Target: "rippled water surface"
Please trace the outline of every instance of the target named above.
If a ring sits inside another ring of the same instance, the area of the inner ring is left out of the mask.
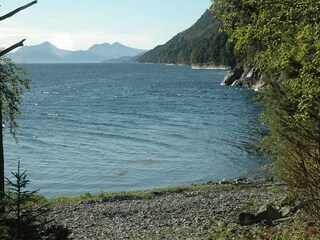
[[[6,175],[16,170],[17,161],[21,161],[22,168],[27,169],[32,189],[41,188],[40,193],[48,196],[81,194],[87,192],[96,193],[100,191],[129,191],[184,184],[205,182],[251,175],[265,160],[252,149],[251,144],[259,137],[256,129],[259,110],[252,102],[253,92],[243,89],[219,86],[221,81],[227,72],[218,70],[193,70],[186,66],[176,66],[137,64],[78,64],[52,65],[27,65],[31,81],[31,90],[25,94],[21,108],[23,115],[19,120],[19,144],[15,143],[7,133],[5,137]]]

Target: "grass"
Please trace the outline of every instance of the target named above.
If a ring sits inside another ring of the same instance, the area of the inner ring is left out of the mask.
[[[139,199],[148,199],[152,198],[156,196],[174,193],[179,193],[196,191],[221,190],[231,190],[235,188],[235,186],[228,184],[220,184],[222,185],[214,184],[201,184],[197,185],[177,186],[172,187],[162,188],[149,190],[128,192],[106,192],[102,191],[98,194],[85,193],[79,196],[72,196],[68,197],[64,196],[56,197],[51,199],[47,199],[44,197],[39,195],[38,197],[40,203],[45,203],[51,205],[68,204],[80,202],[99,201],[99,200],[108,201],[122,200]]]
[[[266,240],[320,240],[320,230],[318,226],[314,225],[310,226],[298,217],[294,220],[294,223],[287,226],[281,227],[277,226],[269,226],[262,224],[253,225],[249,226],[240,226],[236,224],[230,224],[227,226],[219,227],[215,227],[214,230],[210,229],[209,232],[211,235],[211,239],[231,239],[246,240],[250,239],[255,240],[255,239]]]

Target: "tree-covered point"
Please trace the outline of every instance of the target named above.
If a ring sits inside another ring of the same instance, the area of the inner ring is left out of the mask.
[[[229,66],[234,67],[236,62],[233,52],[234,46],[228,40],[228,35],[224,32],[218,30],[221,25],[221,22],[217,20],[211,11],[207,10],[201,17],[192,27],[178,34],[166,43],[167,44],[157,46],[157,47],[141,56],[138,61],[141,62],[160,63],[181,64],[195,64],[204,65]]]
[[[275,168],[279,178],[287,183],[306,208],[311,216],[312,215],[320,221],[320,89],[320,0],[215,0],[212,8],[223,23],[223,29],[235,44],[235,48],[245,61],[259,68],[267,86],[261,94],[261,101],[265,108],[262,118],[270,130],[269,136],[264,139],[264,147],[270,158],[274,160]]]

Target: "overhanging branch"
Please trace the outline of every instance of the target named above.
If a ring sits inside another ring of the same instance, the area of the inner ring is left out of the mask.
[[[37,0],[35,1],[33,1],[29,3],[14,10],[10,12],[5,15],[0,17],[0,21],[4,20],[10,17],[23,10],[37,3]]]
[[[27,39],[24,39],[19,42],[0,52],[0,57],[1,57],[6,54],[10,52],[16,48],[23,46],[23,42]]]

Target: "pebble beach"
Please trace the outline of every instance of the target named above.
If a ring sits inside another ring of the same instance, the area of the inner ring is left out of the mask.
[[[203,190],[185,191],[166,193],[160,193],[150,198],[122,199],[103,199],[95,201],[81,201],[77,203],[59,205],[54,207],[49,217],[56,223],[68,228],[71,232],[70,239],[242,239],[254,239],[254,234],[252,226],[237,226],[238,217],[240,212],[251,211],[263,204],[271,201],[275,201],[275,197],[281,199],[284,195],[280,193],[275,194],[275,189],[284,188],[279,184],[261,179],[243,179],[241,180],[229,181],[221,183],[207,183],[213,187]],[[290,221],[284,221],[277,225],[277,227],[290,225]],[[218,238],[227,233],[230,228],[229,238]]]

